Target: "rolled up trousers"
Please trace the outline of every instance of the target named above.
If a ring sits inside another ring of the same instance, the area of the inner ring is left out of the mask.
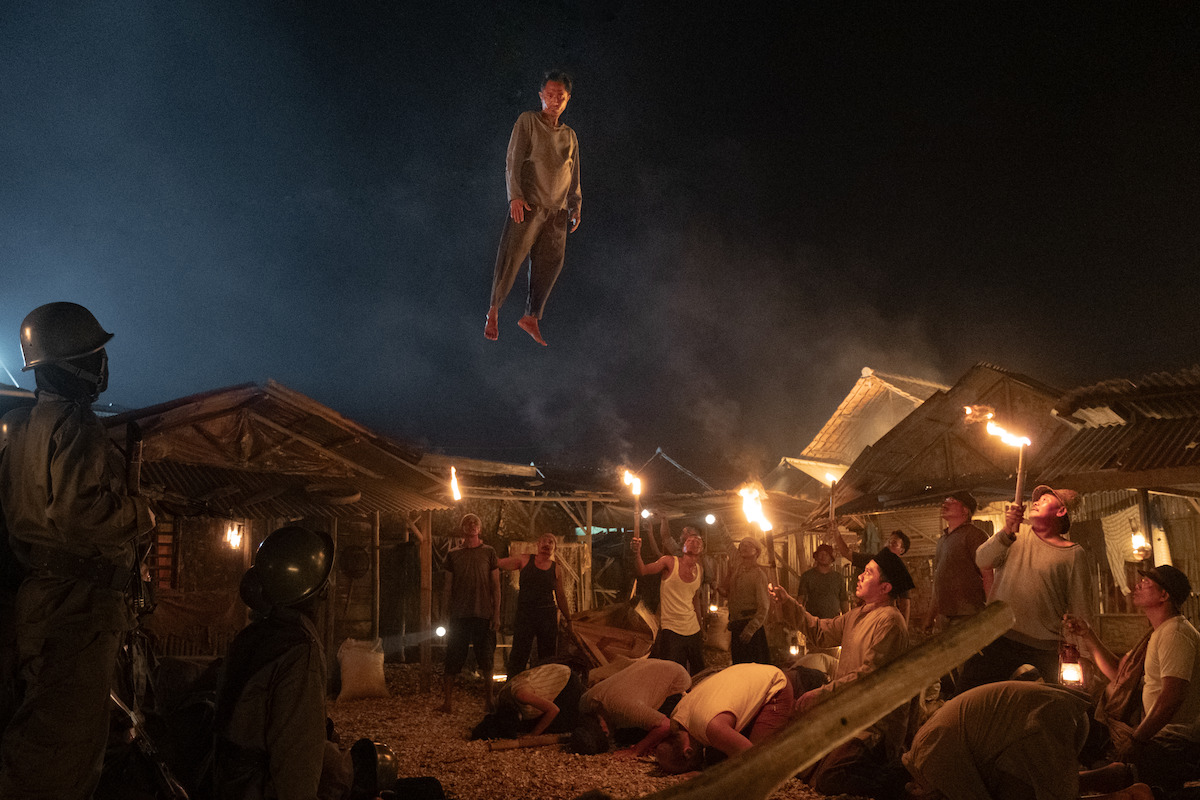
[[[529,259],[528,290],[525,314],[540,319],[547,299],[563,267],[569,214],[566,209],[554,211],[536,207],[524,213],[524,222],[518,224],[507,215],[498,250],[492,285],[491,306],[498,309],[503,305],[523,264]]]

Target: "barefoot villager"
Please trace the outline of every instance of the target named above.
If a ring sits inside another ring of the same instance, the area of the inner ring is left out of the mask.
[[[493,662],[500,617],[500,592],[498,559],[495,550],[481,541],[481,519],[476,514],[466,514],[460,522],[460,532],[463,537],[463,545],[448,552],[443,589],[443,613],[446,618],[447,640],[443,680],[444,702],[438,711],[452,713],[454,684],[466,660],[468,649],[473,647],[476,661],[485,683],[485,708],[490,712],[494,707]]]
[[[581,219],[578,142],[575,132],[559,120],[571,97],[572,80],[565,72],[552,71],[545,74],[539,94],[542,110],[522,113],[513,128],[506,156],[506,181],[509,207],[496,258],[490,303],[485,326],[485,337],[490,340],[498,339],[498,315],[523,265],[528,260],[528,292],[524,314],[517,324],[537,342],[546,345],[539,326],[546,301],[563,267],[567,233],[577,230]]]

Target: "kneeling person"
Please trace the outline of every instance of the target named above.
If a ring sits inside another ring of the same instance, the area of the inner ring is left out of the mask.
[[[794,700],[793,690],[783,672],[775,666],[748,663],[733,665],[704,680],[683,697],[671,716],[671,733],[655,749],[660,768],[669,775],[699,769],[703,762],[703,746],[711,747],[730,757],[764,740],[782,728],[790,716]]]
[[[622,729],[638,729],[648,732],[631,750],[632,755],[638,757],[645,755],[658,745],[670,733],[670,718],[659,710],[668,697],[687,691],[691,685],[691,679],[686,669],[677,662],[651,658],[633,662],[620,671],[598,683],[585,692],[580,702],[580,713],[598,715],[613,734]]]

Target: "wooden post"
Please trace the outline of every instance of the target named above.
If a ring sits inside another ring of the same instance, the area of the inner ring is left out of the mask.
[[[853,682],[791,723],[770,739],[711,768],[692,779],[647,796],[654,799],[685,798],[692,800],[763,800],[794,775],[812,765],[828,753],[909,700],[920,691],[1008,630],[1015,620],[1012,611],[1003,603],[995,602],[975,616],[925,642],[879,670]]]
[[[327,666],[327,674],[332,678],[337,655],[334,645],[336,637],[336,619],[337,569],[331,571],[329,585],[325,600],[325,650]],[[334,545],[335,555],[338,548],[338,520],[336,516],[330,519],[329,532]]]
[[[432,511],[425,511],[422,516],[421,525],[417,532],[420,539],[420,625],[419,634],[421,638],[420,651],[421,670],[420,675],[420,687],[422,692],[430,691],[432,684],[432,655],[431,640],[433,635],[432,624]]]
[[[581,573],[582,595],[578,611],[591,609],[593,605],[592,560],[593,532],[593,501],[589,498],[586,502],[586,517],[585,550],[581,563]]]
[[[381,519],[380,512],[376,511],[373,517],[372,534],[372,569],[373,585],[372,594],[373,598],[371,624],[371,638],[375,639],[380,637],[380,589],[381,577],[380,573],[381,535]]]

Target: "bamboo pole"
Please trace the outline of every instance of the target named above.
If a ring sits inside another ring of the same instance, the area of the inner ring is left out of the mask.
[[[570,740],[572,734],[566,733],[560,734],[542,734],[535,736],[527,736],[516,739],[505,739],[493,740],[488,743],[488,750],[493,752],[500,751],[563,744]]]
[[[688,780],[645,797],[649,800],[684,798],[691,800],[763,800],[786,781],[910,699],[920,691],[1008,630],[1015,620],[1006,604],[997,601],[963,623],[930,639],[879,670],[853,682],[815,707],[770,739]]]

